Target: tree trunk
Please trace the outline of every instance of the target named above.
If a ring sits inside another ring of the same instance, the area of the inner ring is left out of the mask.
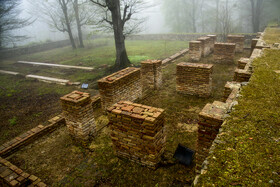
[[[114,34],[115,43],[116,53],[116,58],[114,70],[118,70],[122,69],[131,65],[131,64],[128,58],[125,46],[125,37],[123,34],[123,22],[121,19],[120,5],[120,1],[118,0],[114,0],[114,5],[115,7],[110,10],[112,15],[112,19]]]
[[[75,17],[77,25],[78,35],[80,44],[79,46],[80,48],[84,48],[84,46],[82,32],[81,24],[79,14],[78,0],[74,0],[73,6],[75,14]]]
[[[64,15],[67,28],[67,30],[71,44],[73,49],[76,49],[76,47],[72,32],[69,19],[68,16],[67,5],[65,1],[66,0],[62,0],[61,4],[63,11]]]
[[[196,27],[196,7],[197,9],[195,0],[192,0],[192,21],[193,33],[196,33],[197,32]]]
[[[216,18],[215,29],[215,33],[218,33],[219,29],[219,0],[216,0]]]
[[[252,20],[252,24],[253,32],[255,33],[259,32],[261,12],[262,8],[263,0],[257,0],[256,4],[254,0],[250,0],[251,4]]]

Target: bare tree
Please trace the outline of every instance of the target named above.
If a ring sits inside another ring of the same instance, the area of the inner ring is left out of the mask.
[[[127,55],[125,44],[125,35],[130,34],[139,29],[141,22],[137,21],[137,18],[133,17],[135,15],[140,12],[143,8],[144,2],[141,0],[89,0],[96,5],[104,11],[104,15],[100,23],[107,23],[108,27],[106,28],[112,28],[114,33],[115,44],[116,52],[116,58],[114,70],[119,70],[131,65]],[[128,24],[132,21],[136,24]]]
[[[251,4],[251,8],[252,20],[252,24],[253,32],[255,33],[259,31],[260,27],[260,21],[262,20],[260,20],[263,7],[263,0],[250,0]]]
[[[221,27],[222,37],[223,35],[223,40],[225,40],[227,36],[231,31],[232,33],[232,26],[231,13],[229,5],[229,0],[226,0],[225,4],[221,7],[221,11],[219,13],[220,16],[219,17]]]
[[[216,13],[215,17],[216,15],[215,26],[215,33],[217,33],[219,29],[219,6],[220,0],[215,0],[216,6]]]
[[[19,16],[21,12],[18,8],[19,4],[20,6],[20,1],[18,0],[1,0],[0,3],[0,48],[2,48],[12,43],[13,44],[15,45],[15,42],[21,40],[27,39],[27,37],[25,36],[16,35],[13,31],[24,27],[29,25],[34,21],[31,21],[29,17],[29,19],[23,19]]]

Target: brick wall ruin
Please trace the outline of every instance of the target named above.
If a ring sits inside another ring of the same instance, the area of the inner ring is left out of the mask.
[[[222,102],[216,101],[212,104],[208,103],[202,110],[199,114],[198,131],[197,149],[196,156],[196,171],[199,172],[202,167],[202,164],[208,155],[210,147],[211,147],[212,143],[219,131],[219,129],[222,124],[224,120],[227,109],[227,104]]]
[[[215,43],[214,48],[214,53],[213,57],[216,62],[225,63],[233,63],[234,61],[235,52],[236,44],[232,43]]]
[[[202,53],[202,42],[200,41],[192,41],[190,42],[189,43],[189,55],[190,61],[199,61],[201,59]]]
[[[244,46],[245,38],[243,35],[228,35],[227,38],[227,42],[230,43],[235,43],[236,45],[235,53],[236,52],[240,52],[241,54],[244,50]]]
[[[238,61],[238,69],[245,69],[245,67],[251,60],[248,58],[240,58]]]
[[[214,50],[214,44],[215,44],[217,39],[217,35],[208,35],[206,36],[210,38],[210,51],[213,52]]]
[[[66,122],[66,124],[71,135],[78,139],[79,140],[88,140],[90,137],[92,133],[94,133],[96,127],[95,122],[93,115],[93,112],[92,101],[89,93],[85,93],[77,91],[74,91],[60,98],[63,112],[62,113],[65,118]]]
[[[143,95],[144,95],[151,90],[157,89],[161,87],[162,81],[162,68],[161,70],[162,61],[158,60],[148,60],[141,62],[141,73],[142,87]]]
[[[189,63],[183,62],[178,64],[177,63],[176,78],[176,88],[177,92],[185,94],[196,95],[200,96],[201,97],[206,97],[210,96],[212,88],[212,79],[213,65],[209,64],[205,64]]]
[[[211,41],[210,37],[201,37],[197,39],[197,41],[201,41],[202,51],[202,56],[204,57],[208,56],[211,52]]]
[[[101,103],[103,110],[105,110],[112,105],[117,102],[121,100],[135,101],[137,99],[142,97],[141,75],[140,68],[129,67],[127,68],[122,70],[103,78],[98,81],[99,92],[101,97]]]
[[[118,156],[130,159],[130,160],[152,168],[155,168],[160,161],[162,153],[164,152],[166,139],[164,124],[164,118],[163,109],[156,108],[144,105],[134,103],[127,101],[121,101],[108,108],[108,115],[110,122],[111,134],[111,138],[113,142],[114,148]]]

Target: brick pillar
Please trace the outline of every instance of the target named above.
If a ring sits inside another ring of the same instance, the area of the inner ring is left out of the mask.
[[[224,91],[223,102],[226,102],[228,98],[234,89],[237,90],[239,90],[241,86],[241,84],[233,81],[234,82],[227,82],[225,86],[224,87]]]
[[[217,101],[216,101],[212,104],[207,104],[199,114],[198,131],[197,149],[196,154],[196,173],[200,171],[202,167],[202,164],[207,157],[209,153],[209,150],[211,146],[213,141],[218,133],[221,126],[224,120],[228,105],[225,103]]]
[[[127,158],[137,163],[147,166],[151,168],[155,168],[160,161],[163,153],[165,149],[166,139],[164,123],[164,110],[162,109],[134,103],[126,101],[120,101],[111,107],[107,109],[111,131],[111,136],[116,154],[121,157]]]
[[[129,67],[127,68],[119,71],[110,75],[99,80],[98,81],[99,93],[100,93],[102,109],[105,110],[109,107],[113,105],[115,103],[121,100],[136,101],[134,100],[138,99],[142,97],[142,90],[141,75],[140,68]]]
[[[252,74],[251,71],[250,71],[246,69],[239,69],[237,68],[234,73],[234,81],[239,82],[248,82],[250,79]]]
[[[202,53],[202,42],[200,41],[192,41],[190,42],[189,43],[189,53],[190,61],[199,61],[201,59]]]
[[[184,62],[177,64],[176,77],[176,91],[180,93],[192,95],[197,95],[201,97],[206,97],[210,96],[212,88],[212,79],[213,65],[211,64],[205,64],[189,63]]]
[[[206,36],[210,38],[210,51],[213,52],[214,50],[214,44],[216,43],[217,37],[216,35],[208,35]]]
[[[238,52],[242,52],[244,51],[244,47],[245,37],[242,35],[228,35],[227,38],[227,42],[230,43],[235,43],[236,45],[236,50],[234,51]]]
[[[254,49],[255,49],[259,39],[255,38],[253,40],[252,38],[251,45],[251,55]]]
[[[158,60],[149,60],[141,62],[141,72],[142,88],[143,94],[145,94],[151,90],[158,89],[161,87],[162,81],[162,69],[161,67],[162,61]]]
[[[215,61],[222,63],[222,62],[229,63],[234,63],[235,50],[236,44],[232,43],[215,43],[214,48],[214,53],[213,57]]]
[[[209,55],[211,51],[210,49],[211,47],[211,39],[208,37],[201,37],[196,40],[201,41],[202,51],[202,56],[205,57]]]
[[[66,124],[71,135],[80,140],[88,140],[90,136],[95,130],[95,121],[93,115],[93,110],[90,95],[91,94],[87,93],[76,91],[74,91],[60,98],[60,99],[63,112],[62,113],[65,118],[66,122]]]

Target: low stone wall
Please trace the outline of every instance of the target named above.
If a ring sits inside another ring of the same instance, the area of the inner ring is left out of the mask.
[[[38,138],[39,138],[44,135],[51,132],[57,128],[62,125],[65,125],[65,119],[61,116],[60,115],[55,117],[50,120],[49,121],[50,124],[45,126],[41,125],[39,125],[36,127],[30,130],[7,142],[0,146],[0,156],[2,157],[6,157],[8,156],[22,147],[27,145],[31,143]]]
[[[211,52],[211,43],[212,39],[209,37],[201,37],[197,39],[197,41],[201,41],[202,52],[202,56],[204,57],[208,56]]]
[[[161,69],[162,61],[158,60],[149,60],[141,62],[141,74],[142,86],[143,96],[145,95],[151,90],[157,89],[161,87],[162,81],[162,71]]]
[[[212,79],[213,65],[209,64],[205,64],[189,63],[184,62],[177,64],[176,77],[176,91],[180,93],[193,95],[197,95],[201,97],[206,97],[210,96],[212,88]]]
[[[237,82],[233,82],[235,81],[231,82],[227,82],[224,88],[224,93],[223,100],[221,101],[226,102],[233,90],[239,90],[241,88],[241,84]]]
[[[249,63],[250,63],[251,60],[248,58],[242,58],[238,60],[238,69],[245,69],[245,66]]]
[[[47,43],[39,44],[26,47],[15,48],[4,50],[0,50],[0,58],[9,58],[11,57],[23,55],[30,54],[38,52],[40,52],[53,49],[58,48],[64,47],[70,45],[70,41],[68,40],[63,40],[61,41],[49,42]]]
[[[164,123],[164,110],[144,105],[134,103],[126,101],[121,101],[108,108],[108,115],[110,122],[109,122],[111,130],[111,138],[117,155],[121,157],[127,158],[137,163],[147,166],[151,168],[155,168],[160,161],[163,153],[165,149],[166,139]]]
[[[219,131],[219,129],[223,122],[225,118],[227,110],[227,104],[222,102],[216,101],[212,104],[208,103],[202,110],[199,114],[198,131],[197,149],[196,154],[196,172],[198,172],[199,173],[202,167],[202,164],[208,155],[210,147],[211,147],[212,143]]]
[[[187,48],[183,50],[167,58],[163,60],[162,61],[163,66],[164,64],[168,64],[168,63],[173,61],[182,56],[188,53],[189,51],[189,49]]]
[[[236,45],[236,47],[235,51],[241,53],[244,51],[244,47],[245,37],[242,35],[228,35],[227,38],[227,42],[230,43],[235,43]]]
[[[65,118],[66,122],[66,124],[71,135],[77,139],[78,140],[84,141],[89,139],[91,135],[95,132],[96,127],[95,122],[93,115],[93,112],[92,101],[89,93],[87,93],[76,91],[71,92],[71,93],[64,96],[60,98],[62,109],[63,110],[62,114]]]
[[[232,43],[215,43],[214,48],[214,53],[213,57],[216,62],[225,63],[233,63],[234,61],[235,52],[236,44]]]
[[[189,42],[189,55],[190,61],[200,61],[202,54],[202,42],[200,41],[193,41]]]
[[[134,101],[137,99],[142,97],[142,92],[141,73],[139,68],[129,67],[103,78],[98,81],[99,92],[101,97],[101,103],[103,110],[111,106],[119,101],[123,100]]]
[[[33,175],[31,175],[25,172],[21,169],[14,165],[8,161],[0,157],[0,186],[27,186],[42,187],[46,187],[47,185],[41,181],[41,179]]]

